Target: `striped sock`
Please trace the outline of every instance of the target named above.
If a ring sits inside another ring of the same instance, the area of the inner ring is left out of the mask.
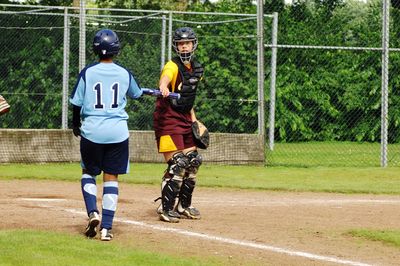
[[[118,182],[116,181],[108,181],[103,183],[103,194],[102,215],[101,228],[111,229],[112,227],[114,215],[117,208],[118,198]]]
[[[86,208],[88,215],[92,212],[99,212],[97,208],[96,199],[97,201],[97,191],[96,180],[96,176],[92,176],[87,174],[83,174],[81,180],[81,184],[82,192]]]

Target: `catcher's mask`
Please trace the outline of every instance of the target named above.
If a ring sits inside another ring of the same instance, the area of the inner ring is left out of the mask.
[[[173,47],[180,58],[182,62],[182,63],[187,64],[191,61],[198,44],[197,38],[195,33],[192,28],[188,27],[181,27],[176,30],[173,37]],[[186,41],[190,41],[193,43],[193,47],[192,51],[188,52],[180,52],[178,49],[178,44],[179,42],[183,42]]]
[[[93,42],[93,50],[95,54],[101,57],[110,57],[118,54],[120,50],[120,42],[118,37],[116,33],[113,31],[109,29],[104,29],[99,31],[95,34],[95,36]]]

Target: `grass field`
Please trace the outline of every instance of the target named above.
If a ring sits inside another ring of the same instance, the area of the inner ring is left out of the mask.
[[[183,258],[163,255],[152,252],[124,247],[120,245],[111,243],[106,244],[95,240],[89,241],[80,236],[57,233],[39,231],[19,230],[20,231],[11,230],[9,231],[0,231],[0,265],[91,265],[95,266],[102,265],[188,265],[211,265],[218,263],[211,260],[195,258]]]
[[[295,167],[218,166],[213,165],[204,165],[199,174],[199,187],[226,188],[284,191],[301,191],[316,192],[378,194],[400,195],[400,168],[394,167],[385,168],[377,167],[362,168],[356,167],[315,167],[311,168]],[[145,250],[139,250],[134,247],[126,247],[117,242],[112,242],[106,245],[98,241],[89,241],[79,236],[72,236],[67,234],[24,230],[2,230],[0,234],[0,265],[83,265],[109,265],[110,260],[116,265],[222,265],[213,258],[191,258],[152,253]],[[0,165],[0,179],[7,180],[22,179],[79,182],[80,176],[80,167],[78,163],[70,164],[6,164]],[[136,184],[145,184],[159,186],[162,174],[165,166],[161,164],[135,164],[131,164],[131,170],[129,174],[121,176],[121,182]],[[356,228],[347,233],[353,237],[363,239],[363,241],[377,241],[400,248],[400,230],[376,230],[365,228]],[[95,256],[88,258],[86,251],[92,252]]]
[[[273,151],[266,151],[267,165],[274,166],[297,167],[314,167],[318,166],[331,167],[379,167],[381,164],[381,143],[375,143],[341,142],[304,142],[300,143],[275,143]],[[400,144],[389,144],[388,149],[387,162],[389,166],[400,167]]]
[[[199,186],[208,187],[251,189],[286,191],[301,191],[347,193],[386,194],[400,195],[400,168],[394,167],[385,168],[377,167],[362,168],[356,167],[316,167],[312,168],[241,166],[229,166],[203,165],[199,174]],[[76,181],[80,180],[80,167],[78,163],[69,164],[6,164],[0,165],[0,179],[31,179]],[[120,180],[126,183],[159,185],[165,166],[161,164],[131,164],[130,173],[121,176]]]

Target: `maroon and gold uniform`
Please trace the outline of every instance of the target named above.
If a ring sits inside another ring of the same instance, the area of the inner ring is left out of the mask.
[[[202,158],[197,150],[192,131],[192,125],[196,118],[193,107],[195,102],[198,84],[203,75],[203,68],[200,63],[195,60],[193,56],[197,46],[197,38],[193,30],[188,27],[183,27],[176,30],[173,37],[173,46],[178,56],[174,58],[165,65],[162,71],[159,84],[160,91],[164,97],[157,99],[156,106],[153,116],[154,122],[154,128],[159,152],[163,153],[167,166],[161,185],[161,203],[157,210],[160,220],[167,222],[179,222],[179,218],[200,219],[200,212],[191,205],[193,191],[196,184],[196,176],[199,168],[202,163]],[[180,93],[180,99],[167,99],[168,92]]]
[[[157,98],[155,110],[153,117],[153,126],[155,131],[155,135],[157,140],[158,150],[160,153],[178,150],[182,150],[196,145],[193,139],[191,127],[193,121],[192,120],[191,112],[186,110],[184,111],[176,110],[168,98]],[[162,70],[161,77],[167,75],[171,81],[170,86],[170,91],[180,93],[182,89],[183,79],[183,74],[179,71],[178,60],[180,59],[173,59],[166,64]],[[189,65],[185,65],[187,72],[192,72],[193,62]]]

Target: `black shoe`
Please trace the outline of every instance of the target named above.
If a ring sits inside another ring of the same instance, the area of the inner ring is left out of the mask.
[[[174,210],[171,210],[167,211],[162,211],[162,212],[159,216],[161,221],[169,222],[171,223],[175,223],[179,222],[180,215],[176,212]]]
[[[179,209],[178,207],[178,212],[181,216],[182,217],[190,219],[200,219],[201,217],[200,212],[195,208],[191,206],[190,207]]]
[[[85,235],[90,238],[92,238],[96,236],[97,232],[97,226],[99,225],[100,221],[99,215],[97,212],[93,212],[89,214],[89,219],[87,227],[85,231]]]

